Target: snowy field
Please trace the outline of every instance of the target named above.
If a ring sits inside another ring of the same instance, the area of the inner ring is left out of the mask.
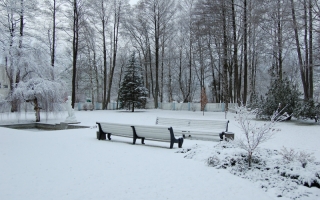
[[[280,185],[289,185],[284,182],[279,183],[279,188],[275,180],[272,184],[276,187],[266,189],[263,185],[269,183],[254,180],[255,179],[232,174],[229,170],[208,166],[206,162],[221,146],[218,142],[185,139],[182,150],[178,148],[176,143],[173,149],[169,149],[169,143],[145,140],[146,145],[141,145],[139,139],[136,145],[132,145],[132,139],[113,136],[111,141],[97,141],[96,136],[96,121],[151,125],[155,124],[156,117],[192,118],[197,119],[224,119],[224,113],[206,112],[203,117],[202,112],[151,110],[140,110],[134,113],[123,111],[75,111],[76,117],[80,124],[89,126],[92,128],[55,131],[16,130],[0,127],[0,199],[7,200],[32,200],[57,199],[62,200],[91,199],[95,200],[110,199],[145,199],[152,200],[175,199],[192,200],[221,199],[225,200],[244,199],[250,200],[279,199],[320,199],[320,189],[313,187],[293,186],[293,190],[284,191]],[[307,121],[302,122],[293,121],[278,123],[277,128],[281,129],[273,138],[261,146],[261,152],[267,149],[280,151],[284,147],[298,151],[312,153],[316,160],[320,162],[320,125]],[[34,113],[20,115],[19,120],[15,119],[16,115],[2,114],[0,118],[0,124],[34,122]],[[67,116],[67,112],[54,116],[49,116],[47,121],[43,113],[41,123],[59,123],[64,121]],[[229,113],[226,117],[230,120],[229,131],[234,132],[236,138],[240,136],[241,132],[234,119],[235,114]],[[312,169],[320,172],[319,165],[314,165]],[[264,123],[260,121],[256,123]]]

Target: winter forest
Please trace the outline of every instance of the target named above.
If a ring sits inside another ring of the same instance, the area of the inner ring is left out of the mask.
[[[320,58],[319,54],[320,40],[320,2],[316,0],[140,0],[131,5],[128,0],[0,0],[0,65],[4,70],[9,81],[9,91],[7,96],[0,96],[1,106],[10,106],[11,112],[19,111],[21,102],[31,102],[35,109],[43,109],[49,111],[60,109],[59,105],[66,101],[67,96],[72,96],[72,107],[77,102],[84,102],[88,97],[94,102],[101,102],[104,110],[111,101],[118,101],[120,87],[125,75],[126,68],[133,52],[140,66],[143,86],[147,89],[146,98],[157,108],[160,102],[200,102],[202,88],[206,93],[209,102],[242,103],[252,106],[266,104],[271,98],[271,94],[281,94],[289,97],[288,101],[280,102],[273,98],[275,103],[289,104],[292,96],[297,100],[292,103],[309,111],[318,107],[320,92]],[[284,91],[272,91],[283,87]]]

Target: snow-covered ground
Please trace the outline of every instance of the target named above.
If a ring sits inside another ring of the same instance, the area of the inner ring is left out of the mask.
[[[123,123],[151,125],[155,124],[156,117],[167,117],[205,119],[224,119],[224,113],[205,112],[204,116],[201,112],[151,110],[139,110],[133,113],[124,111],[75,111],[76,117],[80,124],[89,126],[92,128],[55,131],[37,131],[9,129],[0,127],[0,199],[9,200],[30,199],[34,200],[53,199],[63,200],[84,199],[160,199],[198,199],[247,199],[251,200],[258,199],[288,199],[292,198],[303,199],[320,199],[320,189],[294,185],[290,196],[291,190],[283,191],[285,182],[279,183],[279,189],[275,182],[261,182],[262,179],[247,178],[251,175],[236,174],[229,170],[208,166],[206,160],[222,150],[220,142],[193,140],[185,139],[182,150],[178,148],[176,143],[173,149],[169,149],[169,143],[150,141],[146,140],[144,146],[139,143],[132,145],[132,139],[113,136],[111,141],[97,141],[96,136],[96,122],[101,121]],[[277,128],[281,129],[274,137],[262,145],[261,154],[267,149],[279,151],[284,148],[312,153],[316,160],[320,162],[320,125],[313,122],[302,122],[293,121],[278,123]],[[28,113],[20,116],[18,121],[15,115],[4,114],[0,115],[0,124],[34,122],[34,113]],[[242,134],[234,119],[235,114],[230,113],[226,116],[230,121],[228,130],[235,133],[236,138]],[[59,123],[65,120],[67,112],[54,116],[49,116],[47,121],[43,113],[41,123]],[[313,170],[320,172],[319,165],[313,165]],[[276,187],[261,187],[271,183]],[[268,179],[273,175],[268,175]]]

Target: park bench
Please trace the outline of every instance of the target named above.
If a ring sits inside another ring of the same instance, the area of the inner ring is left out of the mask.
[[[136,126],[132,126],[134,134],[134,144],[136,139],[141,139],[142,144],[144,144],[144,141],[145,139],[158,141],[169,141],[170,143],[170,148],[173,148],[174,143],[178,143],[178,147],[181,148],[183,143],[183,138],[176,138],[174,134],[173,129],[172,127],[168,128],[168,126],[152,126],[138,125],[134,125]]]
[[[174,135],[173,129],[171,127],[165,126],[154,126],[134,125],[113,123],[103,122],[95,122],[98,126],[99,131],[97,131],[97,139],[102,140],[106,140],[106,136],[110,141],[111,139],[111,135],[134,138],[133,139],[133,144],[137,143],[136,142],[136,139],[141,139],[141,143],[145,145],[144,141],[145,139],[159,141],[170,142],[170,148],[173,148],[174,143],[178,143],[178,147],[181,148],[183,143],[183,138],[176,138]]]
[[[163,125],[170,126],[174,128],[176,134],[179,133],[185,138],[186,137],[197,139],[213,140],[217,140],[221,141],[225,136],[225,139],[234,139],[234,133],[228,132],[228,125],[229,121],[227,120],[208,120],[190,119],[168,118],[161,117],[157,117],[156,121],[156,125]]]
[[[109,141],[110,139],[111,141],[111,135],[121,136],[124,137],[128,137],[133,138],[133,133],[131,125],[127,124],[110,123],[106,122],[96,122],[96,123],[98,126],[99,131],[97,133],[97,139],[102,140],[106,140],[106,134]]]

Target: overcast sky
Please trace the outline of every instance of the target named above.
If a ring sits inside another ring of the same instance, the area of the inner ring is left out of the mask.
[[[129,3],[132,5],[136,4],[138,0],[129,0]]]

